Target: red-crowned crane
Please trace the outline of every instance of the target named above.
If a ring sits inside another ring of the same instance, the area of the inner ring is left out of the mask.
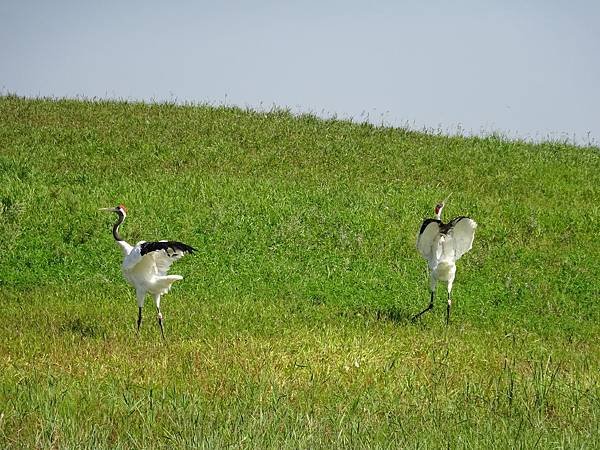
[[[123,204],[113,208],[101,208],[101,210],[116,213],[118,218],[113,227],[113,236],[120,248],[124,257],[122,267],[122,272],[125,278],[136,290],[138,308],[137,331],[139,331],[142,320],[142,310],[146,294],[151,294],[154,299],[158,315],[158,322],[164,340],[163,317],[160,308],[161,295],[166,294],[174,282],[184,278],[179,275],[166,275],[172,263],[186,254],[196,251],[193,247],[177,241],[162,241],[152,242],[140,241],[134,247],[122,239],[119,233],[119,227],[123,222],[126,216],[126,209]]]
[[[435,218],[425,219],[420,227],[417,237],[416,246],[418,251],[428,262],[430,274],[430,302],[427,308],[414,316],[412,320],[416,320],[423,314],[433,308],[436,285],[438,281],[447,281],[448,301],[446,319],[446,324],[449,323],[451,304],[451,292],[456,270],[456,261],[471,249],[477,224],[474,220],[465,216],[459,216],[446,223],[441,222],[441,213],[449,196],[442,202],[437,204],[435,208]]]

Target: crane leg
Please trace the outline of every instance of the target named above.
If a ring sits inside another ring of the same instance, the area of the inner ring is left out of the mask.
[[[160,294],[155,294],[154,298],[157,310],[157,316],[160,329],[163,340],[165,339],[163,324],[163,318],[162,314],[160,310]]]
[[[434,291],[431,291],[431,295],[430,302],[427,308],[426,308],[414,316],[413,317],[411,320],[414,321],[417,319],[426,312],[434,308]]]
[[[145,291],[140,290],[136,290],[136,295],[138,307],[138,308],[137,331],[139,335],[140,328],[142,321],[142,309],[144,304],[144,300],[146,293]]]
[[[140,328],[142,320],[142,307],[138,307],[138,311],[137,328],[137,332],[139,333]]]
[[[158,322],[160,327],[161,333],[163,340],[165,339],[163,324],[163,317],[161,313],[159,308],[157,308],[158,314]]]
[[[451,293],[454,277],[453,275],[448,282],[447,288],[448,294],[447,306],[446,325],[449,325],[451,306],[452,302],[451,297]]]

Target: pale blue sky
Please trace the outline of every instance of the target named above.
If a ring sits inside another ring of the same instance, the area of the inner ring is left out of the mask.
[[[580,144],[600,143],[600,2],[584,0],[554,1],[459,1],[401,2],[315,1],[291,2],[259,0],[250,2],[38,1],[25,0],[0,3],[0,90],[26,96],[125,98],[133,100],[172,100],[258,107],[277,106],[358,120],[368,117],[372,122],[455,131],[459,125],[468,132],[495,131],[526,138],[576,139]]]

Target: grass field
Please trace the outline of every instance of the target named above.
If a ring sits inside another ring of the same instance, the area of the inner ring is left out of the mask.
[[[339,448],[474,448],[600,448],[600,251],[600,150],[557,143],[532,144],[492,138],[447,137],[272,111],[266,114],[227,107],[153,105],[103,101],[27,100],[5,95],[0,101],[0,448],[144,448],[148,447]],[[162,343],[151,298],[147,300],[142,332],[135,334],[137,310],[134,294],[120,274],[121,255],[110,234],[114,217],[97,210],[123,202],[130,212],[121,232],[126,240],[178,239],[199,249],[174,265],[171,272],[185,276],[162,301],[167,341]],[[452,323],[445,327],[445,291],[440,288],[436,308],[416,324],[409,317],[428,304],[426,263],[416,253],[414,241],[420,223],[449,192],[453,193],[443,216],[470,215],[479,223],[473,250],[458,262]]]

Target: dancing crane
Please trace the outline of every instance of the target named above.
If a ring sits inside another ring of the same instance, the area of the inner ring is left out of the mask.
[[[446,223],[441,222],[441,213],[450,195],[442,202],[437,204],[435,208],[435,218],[424,219],[417,236],[416,246],[419,253],[427,260],[430,273],[430,290],[431,296],[429,306],[414,316],[412,320],[416,320],[423,314],[433,308],[436,285],[438,281],[447,281],[448,301],[446,319],[446,324],[449,323],[451,304],[451,293],[456,271],[456,261],[471,249],[477,224],[474,220],[465,216],[459,216]]]
[[[146,294],[151,294],[154,299],[158,315],[158,321],[163,339],[164,339],[163,318],[160,308],[161,295],[166,294],[174,282],[184,278],[179,275],[166,275],[173,262],[179,259],[187,253],[193,253],[195,248],[177,241],[168,241],[164,240],[153,242],[140,241],[134,247],[122,239],[119,233],[119,227],[123,222],[126,216],[126,209],[123,204],[113,208],[101,208],[100,210],[116,213],[118,218],[113,227],[113,237],[121,249],[123,256],[122,272],[125,278],[136,290],[138,308],[137,331],[139,331],[142,320],[142,310]]]

